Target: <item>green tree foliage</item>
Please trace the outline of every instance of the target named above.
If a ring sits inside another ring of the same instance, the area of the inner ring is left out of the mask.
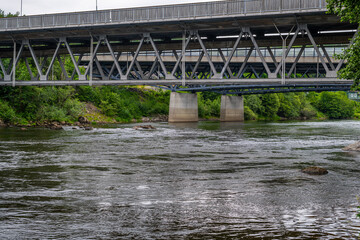
[[[300,98],[297,94],[293,93],[285,94],[280,93],[278,94],[277,94],[279,98],[280,106],[277,112],[278,116],[289,119],[295,119],[299,118],[301,114],[302,104]]]
[[[317,108],[331,119],[344,119],[353,117],[355,112],[355,106],[354,102],[348,99],[345,93],[339,92],[340,93],[324,92],[322,93],[321,93],[317,103]]]
[[[359,23],[360,21],[360,0],[327,0],[329,12],[330,12],[339,16],[340,16],[342,21],[345,21],[353,23]]]
[[[262,112],[264,111],[261,99],[260,99],[259,95],[247,95],[249,96],[245,96],[244,101],[244,105],[249,107],[249,111],[250,109],[254,114],[258,115]]]
[[[244,116],[245,120],[257,120],[258,116],[251,110],[249,106],[244,106]]]
[[[15,17],[20,15],[20,13],[18,12],[14,13],[16,14],[9,13],[5,13],[5,11],[0,9],[0,18],[9,17]]]
[[[13,108],[18,118],[24,121],[32,122],[55,121],[66,121],[71,122],[76,120],[84,112],[84,104],[75,98],[75,90],[71,87],[18,87],[14,88],[10,87],[0,87],[0,99],[6,100]]]
[[[355,85],[359,85],[360,77],[360,37],[358,34],[353,45],[341,55],[340,54],[339,58],[348,60],[346,66],[340,71],[340,75],[342,78],[354,80],[355,81]],[[327,0],[329,12],[340,16],[342,21],[358,24],[360,24],[360,0]]]
[[[199,117],[202,118],[220,117],[221,99],[221,95],[215,93],[209,92],[205,92],[201,93],[198,93],[198,105]]]
[[[0,100],[0,119],[4,121],[6,123],[13,123],[17,121],[17,119],[15,111],[7,102],[3,101]]]
[[[118,121],[125,122],[129,122],[135,119],[139,119],[144,116],[167,115],[168,113],[168,107],[170,94],[166,91],[158,90],[159,91],[151,90],[147,90],[135,88],[118,87],[114,86],[98,87],[80,86],[82,87],[77,87],[77,96],[79,100],[86,102],[91,102],[101,109],[102,112],[106,115],[114,118]]]
[[[277,94],[262,94],[260,98],[262,103],[261,114],[261,116],[265,117],[267,119],[275,119],[277,115],[277,113],[280,107],[280,102],[279,98]]]

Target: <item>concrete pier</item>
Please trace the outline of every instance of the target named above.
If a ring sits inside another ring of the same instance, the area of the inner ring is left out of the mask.
[[[169,121],[170,122],[197,122],[198,120],[198,105],[197,94],[183,93],[172,92],[170,96]]]
[[[242,96],[232,96],[222,95],[221,100],[221,106],[220,121],[225,122],[243,122],[244,120],[244,101]]]

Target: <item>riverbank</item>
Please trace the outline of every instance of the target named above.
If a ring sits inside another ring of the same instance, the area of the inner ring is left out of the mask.
[[[84,86],[80,87],[4,87],[0,89],[0,126],[48,126],[52,124],[73,126],[97,124],[143,122],[166,122],[168,117],[170,93],[169,91],[149,89],[142,87],[119,87],[113,86],[95,87]],[[338,119],[358,119],[360,115],[360,107],[359,103],[349,100],[344,92],[333,93],[329,92],[321,93],[284,93],[244,96],[244,108],[245,120],[251,120],[255,121],[262,120],[272,121],[293,120],[315,120]],[[220,116],[221,95],[210,92],[198,93],[199,119],[207,119],[218,120]],[[87,119],[83,123],[80,119]]]

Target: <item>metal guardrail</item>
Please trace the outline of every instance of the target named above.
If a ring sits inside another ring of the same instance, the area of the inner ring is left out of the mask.
[[[50,28],[99,25],[110,24],[133,23],[170,20],[181,20],[211,17],[217,17],[226,16],[259,14],[263,13],[316,10],[326,10],[326,0],[229,0],[227,1],[221,1],[187,4],[169,5],[150,7],[144,7],[129,9],[122,9],[80,12],[43,15],[24,16],[13,18],[4,18],[0,19],[0,31]]]
[[[342,46],[340,47],[325,47],[327,53],[331,58],[335,58],[335,56],[342,53],[347,46]],[[317,51],[313,48],[310,47],[305,49],[301,55],[301,57],[309,57],[313,58],[318,57]],[[233,57],[246,57],[251,49],[249,48],[238,48],[234,53]],[[193,57],[191,56],[197,57],[201,55],[202,49],[194,49],[192,50],[187,50],[186,52],[187,56]],[[301,49],[300,47],[291,48],[287,56],[294,58],[298,56]],[[283,51],[281,48],[271,48],[274,57],[282,57]],[[218,49],[209,49],[208,52],[211,57],[221,57],[220,53],[219,53]],[[156,56],[155,51],[144,51],[139,53],[139,56]],[[261,46],[260,51],[264,57],[272,57],[267,49],[268,48],[262,48]],[[231,48],[221,48],[222,54],[226,57],[230,56]],[[162,56],[174,56],[172,49],[167,51],[162,51]],[[259,57],[258,51],[252,51],[250,57]],[[102,55],[106,56],[110,53],[97,53],[98,56]],[[322,56],[324,56],[324,51],[320,48],[319,50]],[[181,55],[181,50],[176,50],[177,54]],[[130,52],[126,54],[131,54]]]

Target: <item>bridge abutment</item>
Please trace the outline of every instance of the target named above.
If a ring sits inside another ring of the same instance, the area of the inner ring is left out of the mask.
[[[243,122],[244,120],[244,101],[242,96],[232,96],[222,95],[221,100],[221,104],[220,121],[225,122]]]
[[[172,92],[170,96],[169,121],[170,122],[197,122],[198,120],[198,103],[197,94],[183,93]]]

